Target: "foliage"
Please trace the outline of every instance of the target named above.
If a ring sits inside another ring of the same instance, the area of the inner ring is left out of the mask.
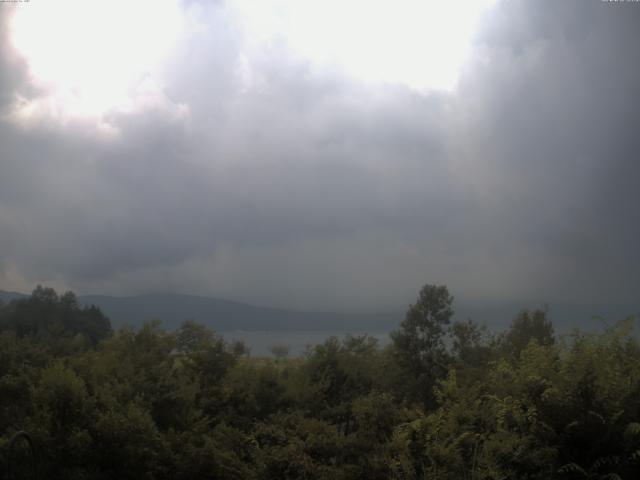
[[[80,308],[74,292],[67,292],[59,296],[53,289],[37,286],[30,296],[24,299],[14,300],[1,309],[0,326],[3,330],[12,330],[20,337],[29,336],[47,340],[49,346],[59,351],[77,350],[87,344],[95,346],[98,342],[108,337],[111,333],[111,326],[109,321],[96,306],[92,306]]]
[[[550,345],[554,343],[554,330],[551,321],[547,318],[549,310],[545,307],[544,309],[537,309],[532,312],[524,310],[515,318],[507,332],[503,335],[502,342],[505,352],[514,355],[516,358],[524,348],[532,341],[534,341],[541,345]]]
[[[452,306],[453,298],[449,293],[447,287],[427,284],[420,291],[416,303],[410,306],[402,323],[399,330],[392,333],[395,358],[405,374],[405,381],[410,385],[407,394],[407,399],[420,401],[426,406],[433,406],[433,389],[435,382],[446,374],[448,358],[444,342],[445,328],[449,323],[453,313]]]
[[[53,290],[39,287],[30,298],[0,306],[0,465],[6,465],[9,439],[18,430],[28,430],[39,446],[42,478],[99,479],[404,479],[631,479],[640,476],[640,344],[634,332],[635,319],[628,318],[597,334],[579,332],[557,339],[546,309],[520,313],[506,332],[497,335],[469,320],[449,325],[453,300],[445,286],[426,285],[387,348],[381,349],[371,336],[332,338],[309,350],[303,358],[289,358],[275,350],[275,358],[250,358],[244,345],[233,345],[198,323],[189,320],[173,333],[152,322],[137,330],[124,328],[112,333],[100,311],[78,307],[74,294],[57,295]]]

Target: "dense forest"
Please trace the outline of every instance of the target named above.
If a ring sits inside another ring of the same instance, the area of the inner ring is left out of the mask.
[[[137,329],[123,328],[115,331],[98,307],[80,307],[74,294],[38,287],[30,297],[0,305],[0,463],[4,477],[29,478],[35,467],[40,478],[98,479],[455,479],[640,479],[640,344],[634,333],[634,317],[604,326],[599,333],[576,332],[557,337],[546,309],[520,312],[505,332],[491,332],[470,320],[452,323],[453,299],[445,286],[425,285],[384,349],[368,336],[328,339],[299,358],[288,358],[286,347],[273,348],[273,358],[255,358],[242,343],[231,344],[196,322],[186,321],[173,332],[152,321]],[[33,459],[22,440],[10,442],[16,431],[27,431],[36,445]]]

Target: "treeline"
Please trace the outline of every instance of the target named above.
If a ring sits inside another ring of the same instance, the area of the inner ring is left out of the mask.
[[[303,358],[286,358],[284,348],[276,358],[251,358],[243,343],[230,344],[202,325],[187,321],[177,331],[165,331],[155,322],[136,330],[126,328],[113,332],[107,318],[96,308],[80,308],[72,292],[58,296],[53,290],[40,287],[29,297],[0,306],[0,466],[13,454],[17,471],[29,464],[8,442],[15,431],[28,430],[37,445],[40,478],[96,479],[334,479],[618,479],[640,478],[640,345],[633,333],[634,318],[624,320],[595,335],[577,332],[557,339],[546,310],[522,311],[506,332],[492,333],[471,321],[451,323],[453,300],[445,286],[425,285],[385,349],[369,336],[332,338],[310,350]]]

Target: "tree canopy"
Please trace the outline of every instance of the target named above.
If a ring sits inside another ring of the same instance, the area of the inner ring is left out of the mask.
[[[425,285],[385,349],[369,336],[332,337],[310,349],[304,357],[251,357],[244,346],[230,343],[200,324],[188,320],[176,331],[167,331],[156,321],[137,329],[123,328],[113,332],[100,310],[78,306],[75,295],[40,287],[28,298],[0,306],[0,474],[11,454],[16,467],[29,460],[9,450],[9,440],[16,431],[27,430],[37,446],[41,478],[97,479],[301,479],[484,480],[509,479],[634,479],[640,476],[640,348],[633,316],[598,333],[555,336],[548,310],[522,311],[506,332],[492,332],[470,320],[451,324],[453,298],[445,286]]]

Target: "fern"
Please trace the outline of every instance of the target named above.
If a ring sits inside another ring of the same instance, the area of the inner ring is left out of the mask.
[[[620,457],[617,455],[612,455],[599,458],[593,463],[591,470],[598,470],[607,465],[616,465],[620,463]]]
[[[563,474],[570,474],[577,473],[581,474],[585,478],[589,478],[589,474],[579,465],[576,463],[569,463],[562,466],[558,469],[558,473]]]
[[[625,430],[624,434],[627,439],[631,440],[639,436],[640,436],[640,423],[636,422],[633,422],[628,424]]]
[[[622,479],[618,474],[614,473],[609,473],[599,478],[602,480],[622,480]]]

